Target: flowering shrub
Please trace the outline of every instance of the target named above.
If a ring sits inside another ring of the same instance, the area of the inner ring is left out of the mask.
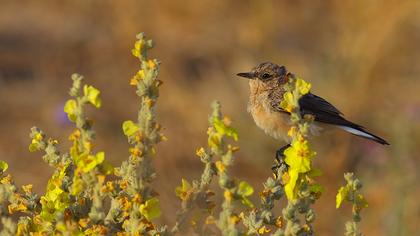
[[[32,184],[19,187],[14,184],[10,175],[6,174],[8,164],[0,160],[0,199],[1,235],[180,235],[193,231],[198,234],[249,235],[271,234],[276,235],[314,235],[312,224],[315,219],[315,213],[311,206],[321,196],[322,188],[314,179],[321,174],[320,170],[313,168],[312,160],[316,155],[306,138],[313,118],[309,116],[300,117],[298,99],[310,91],[310,84],[299,78],[292,77],[287,85],[287,91],[281,106],[291,113],[292,126],[288,134],[292,140],[291,146],[284,151],[284,163],[275,169],[275,173],[264,182],[259,203],[253,203],[249,197],[254,194],[254,189],[250,184],[232,176],[229,170],[234,162],[234,153],[240,149],[232,143],[238,139],[238,135],[227,116],[223,116],[219,102],[212,103],[212,112],[209,118],[208,141],[206,147],[197,148],[196,154],[205,167],[200,179],[194,180],[182,179],[180,186],[176,187],[175,192],[181,202],[174,226],[158,225],[153,221],[162,214],[157,191],[153,187],[153,181],[156,175],[153,165],[153,159],[156,154],[157,144],[167,139],[161,132],[161,125],[157,122],[155,109],[159,95],[159,87],[163,83],[158,78],[160,64],[158,60],[148,58],[147,53],[153,46],[152,41],[139,34],[132,53],[139,61],[139,70],[129,82],[135,87],[139,105],[137,119],[124,121],[122,125],[122,132],[126,137],[129,144],[128,157],[119,167],[113,167],[106,161],[105,152],[95,150],[93,124],[84,111],[86,106],[101,107],[100,91],[90,85],[83,84],[83,77],[76,74],[72,75],[73,84],[69,93],[71,97],[64,106],[64,111],[75,127],[69,138],[73,145],[65,153],[57,148],[58,141],[48,137],[43,131],[35,127],[31,129],[29,152],[43,152],[43,160],[53,168],[54,172],[47,184],[45,195],[39,196],[32,192]],[[346,224],[346,235],[360,235],[356,226],[360,219],[360,210],[368,205],[359,191],[362,184],[350,174],[346,174],[347,185],[341,188],[337,196],[337,209],[345,200],[353,203],[353,221]],[[283,208],[282,215],[275,215],[273,210],[276,202],[286,195],[288,205]],[[213,195],[223,192],[223,201],[219,207]],[[211,189],[211,181],[217,181],[220,191]]]

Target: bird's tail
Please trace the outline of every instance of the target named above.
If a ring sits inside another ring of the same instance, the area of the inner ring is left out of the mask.
[[[368,139],[372,140],[383,145],[389,145],[389,143],[385,140],[384,139],[365,130],[363,127],[353,123],[350,122],[348,122],[352,124],[346,125],[339,125],[338,127],[352,134]]]

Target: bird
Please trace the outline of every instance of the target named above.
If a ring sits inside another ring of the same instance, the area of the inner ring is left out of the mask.
[[[285,140],[289,143],[276,151],[276,159],[278,160],[279,156],[283,156],[283,151],[290,146],[290,137],[287,136],[287,132],[292,125],[290,119],[290,113],[280,107],[280,102],[283,100],[283,96],[286,91],[285,87],[290,77],[295,75],[287,71],[285,66],[276,64],[271,62],[263,62],[255,67],[249,72],[238,73],[237,76],[249,79],[250,95],[247,110],[252,116],[257,126],[261,128],[267,134],[277,140]],[[316,135],[322,130],[329,127],[337,127],[351,134],[368,139],[383,145],[390,145],[386,140],[368,131],[362,126],[346,119],[340,111],[334,106],[323,98],[309,92],[298,99],[299,111],[301,117],[308,115],[312,115],[315,122],[311,125],[310,132],[312,135]]]

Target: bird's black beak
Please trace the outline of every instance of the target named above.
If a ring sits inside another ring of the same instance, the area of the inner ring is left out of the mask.
[[[249,79],[253,79],[255,74],[252,72],[246,72],[242,73],[238,73],[237,76],[243,77]]]

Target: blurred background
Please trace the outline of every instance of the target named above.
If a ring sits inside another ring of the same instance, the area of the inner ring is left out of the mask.
[[[162,61],[160,79],[164,81],[161,91],[158,113],[168,141],[160,144],[156,162],[158,174],[156,183],[164,211],[163,222],[172,224],[179,203],[173,191],[183,177],[198,178],[202,170],[200,160],[194,155],[196,148],[206,144],[207,119],[211,101],[220,99],[225,114],[231,117],[240,135],[239,145],[241,149],[238,153],[233,174],[252,183],[258,193],[262,188],[261,182],[270,176],[275,150],[284,144],[265,135],[253,122],[246,110],[248,93],[247,81],[237,78],[236,73],[246,71],[262,61],[272,61],[281,64],[313,84],[312,91],[332,102],[350,119],[363,125],[376,134],[388,140],[392,146],[384,146],[338,131],[328,132],[314,140],[314,148],[318,154],[314,163],[325,173],[318,179],[325,187],[325,192],[315,206],[318,216],[315,227],[319,235],[343,235],[345,221],[350,218],[350,207],[335,210],[335,193],[344,182],[342,173],[353,170],[365,185],[363,189],[370,206],[362,214],[361,228],[366,235],[414,235],[419,232],[420,212],[419,158],[420,148],[420,4],[417,0],[396,1],[365,0],[345,1],[193,1],[86,1],[82,0],[62,1],[0,1],[0,159],[7,161],[17,185],[34,183],[36,192],[43,193],[52,170],[42,161],[41,153],[28,153],[29,131],[34,124],[59,141],[63,151],[70,145],[67,139],[72,128],[62,111],[71,82],[70,75],[75,72],[85,75],[86,82],[102,90],[103,105],[100,110],[89,110],[97,132],[96,150],[104,150],[111,163],[117,167],[128,155],[128,146],[121,130],[122,121],[135,118],[138,104],[133,88],[128,82],[137,69],[137,62],[130,52],[138,32],[144,32],[157,43],[150,56]]]

